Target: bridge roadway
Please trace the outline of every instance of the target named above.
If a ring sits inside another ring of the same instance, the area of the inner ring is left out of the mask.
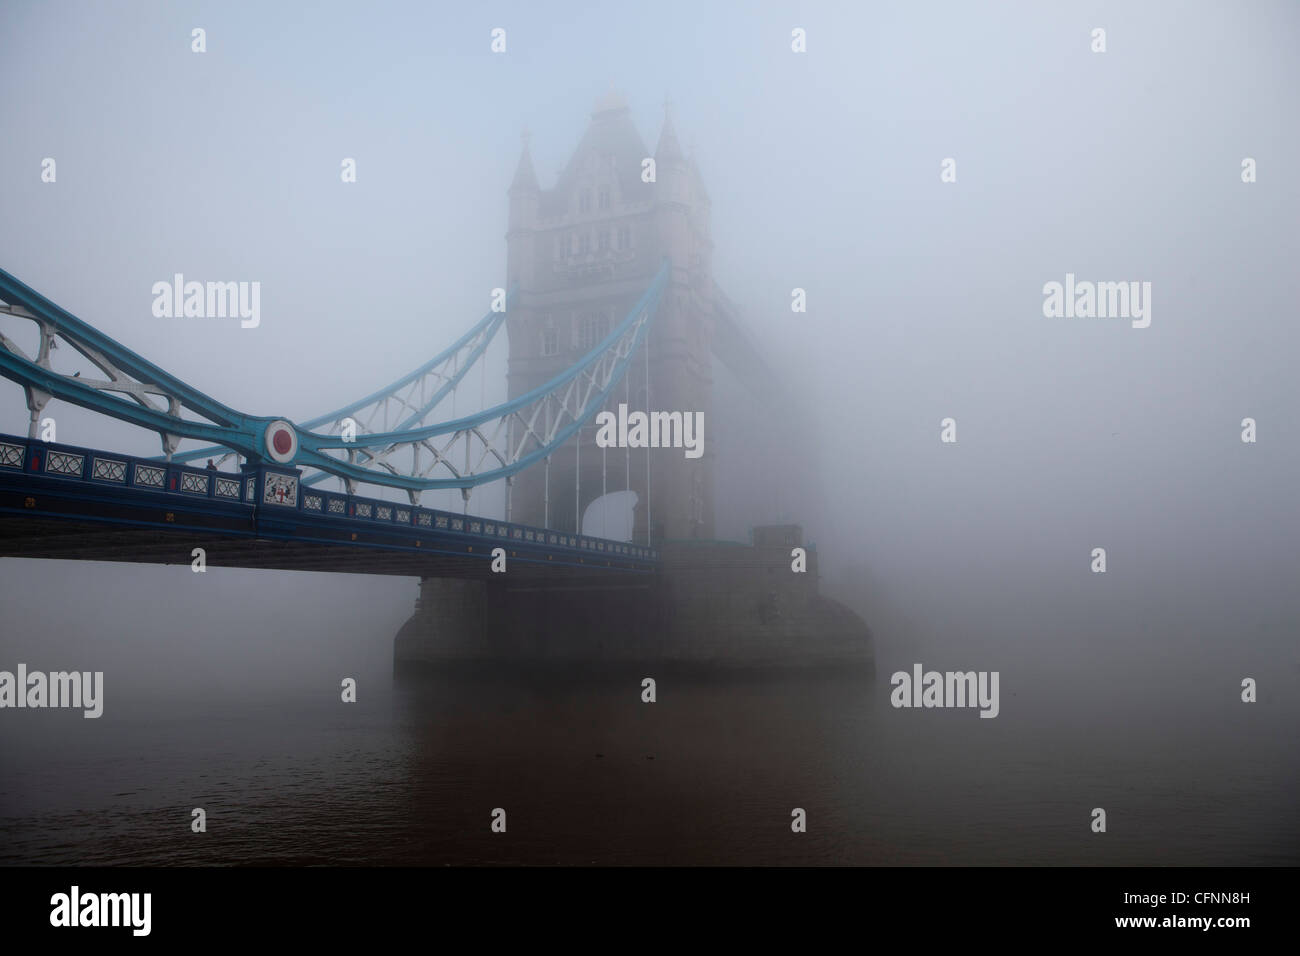
[[[193,548],[203,548],[209,566],[491,579],[492,550],[505,548],[508,580],[514,585],[532,581],[627,585],[629,576],[653,574],[659,563],[659,551],[643,546],[303,486],[296,469],[262,464],[247,466],[239,474],[0,434],[0,556],[189,565]]]

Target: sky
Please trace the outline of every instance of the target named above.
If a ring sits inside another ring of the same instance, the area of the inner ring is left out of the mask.
[[[526,128],[541,185],[548,188],[580,137],[594,101],[612,85],[626,98],[646,142],[656,142],[666,101],[711,194],[715,276],[807,408],[816,484],[806,489],[827,588],[857,603],[893,664],[926,649],[955,657],[1053,654],[1058,665],[1099,646],[1145,668],[1199,648],[1207,667],[1285,665],[1294,683],[1300,517],[1293,484],[1300,460],[1296,251],[1300,9],[1289,3],[1002,3],[317,4],[306,10],[258,3],[54,4],[9,0],[0,14],[0,267],[187,382],[241,411],[303,420],[383,385],[442,348],[485,312],[491,288],[504,284],[506,193]],[[273,608],[288,585],[311,598],[298,623],[327,622],[341,600],[377,604],[357,654],[387,645],[415,595],[412,580],[222,572],[250,605]],[[262,282],[262,324],[154,318],[151,286],[176,274]],[[47,588],[89,595],[97,584],[143,601],[179,570],[40,565],[4,558],[0,602]],[[1152,324],[1043,316],[1043,286],[1070,273],[1094,281],[1150,281]],[[157,437],[54,405],[61,441],[156,455]],[[227,592],[186,598],[199,627],[229,628]],[[26,432],[19,387],[0,383],[0,432]],[[503,342],[486,385],[490,402],[505,396]],[[1109,549],[1104,580],[1088,570],[1093,547]],[[358,182],[340,183],[342,158],[356,158]],[[1240,441],[1242,418],[1258,421],[1258,442]],[[192,28],[206,29],[207,53],[190,52]],[[57,183],[40,181],[42,158],[57,160]],[[958,442],[940,442],[940,420],[954,418]],[[791,313],[791,289],[806,289],[808,311]],[[1257,161],[1257,182],[1241,182],[1242,158]],[[506,53],[491,53],[491,30],[506,30]],[[791,51],[792,29],[806,29],[807,52]],[[956,182],[940,180],[944,159],[956,160]],[[1106,52],[1091,51],[1096,27],[1106,30]]]

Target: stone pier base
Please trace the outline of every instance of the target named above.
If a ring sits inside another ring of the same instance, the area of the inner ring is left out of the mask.
[[[800,545],[800,531],[795,525],[756,529],[754,546],[713,543],[668,544],[661,548],[662,568],[657,574],[588,578],[557,576],[551,584],[512,585],[508,572],[487,580],[423,579],[417,612],[400,630],[395,640],[394,663],[396,671],[458,665],[561,665],[571,670],[649,663],[738,668],[874,668],[873,642],[868,627],[855,613],[817,592],[816,552],[807,552],[807,573],[793,573],[791,549]]]

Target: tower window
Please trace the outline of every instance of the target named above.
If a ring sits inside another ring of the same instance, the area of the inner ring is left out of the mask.
[[[631,232],[629,226],[623,225],[618,228],[618,243],[620,249],[627,249],[631,247]]]
[[[543,357],[553,356],[559,353],[559,345],[558,334],[551,314],[543,315],[541,339],[541,353]]]
[[[585,255],[589,253],[590,249],[590,237],[588,233],[583,233],[578,236],[578,255]]]
[[[610,247],[610,231],[607,229],[601,229],[598,235],[598,249],[601,251],[607,251]]]
[[[603,188],[599,191],[598,198],[598,207],[603,210],[610,208],[610,192],[608,188]]]
[[[608,318],[605,314],[598,312],[591,312],[580,315],[577,331],[577,345],[580,350],[587,351],[594,347],[605,338],[609,331]]]

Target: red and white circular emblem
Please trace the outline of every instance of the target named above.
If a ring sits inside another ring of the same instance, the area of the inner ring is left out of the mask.
[[[298,440],[293,427],[287,420],[276,420],[267,427],[264,438],[265,447],[270,458],[278,463],[286,464],[293,460],[298,450]]]

